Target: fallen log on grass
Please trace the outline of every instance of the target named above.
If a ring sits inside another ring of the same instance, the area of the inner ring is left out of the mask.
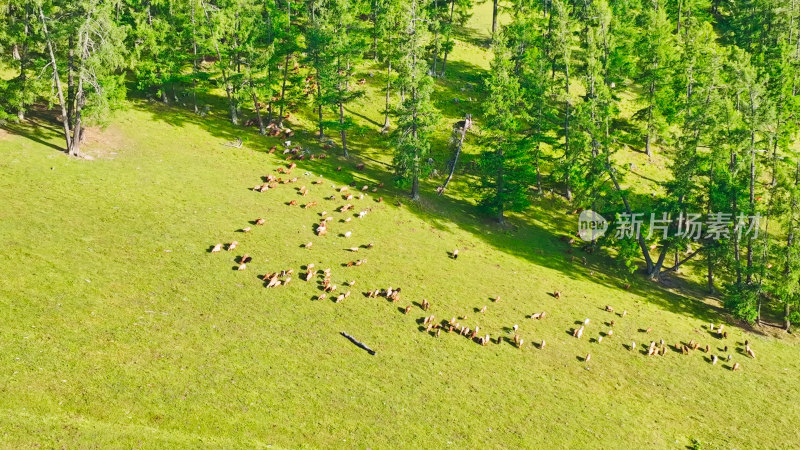
[[[343,331],[341,334],[343,336],[350,340],[352,343],[361,348],[365,350],[371,355],[375,355],[376,352],[363,343],[354,338],[354,337]]]

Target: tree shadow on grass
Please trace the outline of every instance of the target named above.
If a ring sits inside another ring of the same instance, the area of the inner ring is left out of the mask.
[[[65,152],[65,145],[63,131],[58,124],[56,116],[52,112],[42,109],[36,108],[27,112],[26,120],[20,123],[7,123],[0,125],[0,129],[4,130],[11,134],[23,137],[30,140],[63,153]],[[57,142],[64,145],[63,147],[56,143]]]

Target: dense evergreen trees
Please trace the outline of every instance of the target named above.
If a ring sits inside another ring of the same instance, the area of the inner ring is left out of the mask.
[[[746,320],[760,321],[764,303],[780,307],[787,328],[800,318],[800,215],[800,156],[797,145],[800,122],[800,1],[753,0],[730,2],[702,0],[512,0],[492,3],[491,63],[482,83],[482,106],[474,111],[475,138],[467,141],[477,158],[479,207],[503,223],[508,213],[525,210],[537,196],[555,192],[574,209],[592,209],[610,218],[643,213],[640,236],[609,235],[586,245],[589,251],[606,248],[625,266],[656,279],[692,260],[702,272],[708,290],[722,294],[730,310]],[[378,126],[392,150],[397,181],[418,199],[426,178],[438,166],[436,133],[449,134],[432,99],[438,83],[449,83],[455,38],[471,13],[471,0],[1,0],[0,5],[0,61],[5,74],[0,82],[0,121],[26,121],[34,104],[52,106],[63,133],[66,152],[78,156],[86,121],[96,121],[124,98],[126,84],[147,98],[205,114],[220,97],[233,124],[257,125],[262,134],[282,125],[290,114],[308,105],[313,111],[318,137],[328,146],[335,137],[345,158],[353,124],[351,103],[364,93],[358,73],[379,74],[383,123]],[[631,161],[639,153],[660,166],[664,181],[644,193]],[[691,227],[697,213],[733,224],[693,234]]]

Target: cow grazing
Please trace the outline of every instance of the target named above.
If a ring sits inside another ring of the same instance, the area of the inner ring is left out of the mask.
[[[586,318],[583,323],[585,324],[583,325],[588,325],[590,323],[590,319],[588,318]]]
[[[430,308],[430,303],[425,299],[423,299],[421,305],[422,309],[426,311]]]
[[[255,225],[264,225],[266,221],[263,218],[259,218],[255,220]]]
[[[245,263],[241,263],[238,267],[237,269],[238,271],[242,271],[246,269],[246,265]]]
[[[613,313],[614,312],[614,308],[612,306],[608,305],[606,305],[605,308],[606,311],[609,312]]]
[[[606,336],[612,336],[613,334],[613,330],[611,329],[609,329],[606,334],[608,335]]]
[[[459,254],[459,250],[457,249],[455,249],[452,253],[452,259],[457,259]]]
[[[240,260],[241,263],[249,263],[252,259],[252,257],[248,254],[246,254],[242,256]]]
[[[543,339],[540,344],[539,348],[542,349],[544,349],[546,345],[546,341]]]
[[[712,365],[716,365],[718,361],[718,357],[716,355],[712,355],[712,360],[711,358]]]
[[[227,251],[231,251],[238,247],[238,242],[236,241],[232,241],[234,242],[229,243],[227,249]]]
[[[246,233],[250,231],[251,231],[251,227],[246,227],[241,229],[242,232]]]
[[[317,205],[317,203],[316,201],[312,201],[307,203],[302,207],[305,209],[307,209],[313,207]]]
[[[560,299],[562,295],[561,291],[556,290],[556,291],[553,292],[553,297],[557,299]]]
[[[585,326],[581,326],[581,327],[577,329],[573,332],[573,336],[579,339],[581,338],[584,331]]]
[[[741,367],[739,363],[735,363],[732,367],[731,371],[736,371],[740,369],[740,367]]]
[[[627,310],[624,310],[621,317],[623,317],[624,318],[627,314]]]
[[[632,342],[630,348],[632,351],[635,350],[636,350],[637,346],[635,342]]]
[[[288,204],[290,206],[295,206],[299,203],[295,200],[291,200]]]
[[[221,251],[223,243],[217,243],[211,250],[212,253],[216,253]]]
[[[748,355],[749,356],[754,359],[756,358],[754,353],[752,349],[751,349],[749,345],[747,345],[746,348],[746,352]]]
[[[584,362],[588,363],[589,362],[591,358],[591,354],[587,354],[584,358]]]
[[[480,310],[479,312],[481,313],[485,313],[487,309],[487,307],[485,304]]]
[[[305,244],[304,243],[304,248],[308,248],[307,249],[312,247],[313,246],[313,242],[310,242],[310,241]]]
[[[404,310],[404,314],[408,314],[411,310],[412,309],[412,305],[408,305]]]

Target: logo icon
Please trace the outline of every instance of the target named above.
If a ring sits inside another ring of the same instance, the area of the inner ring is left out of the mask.
[[[585,210],[580,213],[579,218],[578,234],[581,239],[585,241],[590,242],[604,235],[608,228],[608,223],[606,219],[599,214],[591,210]]]

